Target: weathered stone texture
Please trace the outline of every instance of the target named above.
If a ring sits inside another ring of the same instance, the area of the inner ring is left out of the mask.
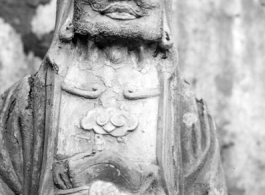
[[[178,45],[180,66],[185,78],[190,82],[199,97],[204,97],[208,103],[209,108],[214,116],[219,131],[222,148],[222,154],[229,192],[232,195],[263,195],[265,190],[265,154],[265,146],[264,142],[265,136],[263,129],[265,125],[265,102],[265,86],[264,82],[265,70],[265,60],[264,56],[265,50],[265,9],[262,5],[264,1],[252,0],[205,0],[201,1],[189,0],[175,0],[173,8],[174,15],[173,19],[174,23],[175,38]],[[36,70],[50,43],[55,13],[55,0],[50,1],[44,0],[0,0],[0,49],[0,93],[21,77]]]

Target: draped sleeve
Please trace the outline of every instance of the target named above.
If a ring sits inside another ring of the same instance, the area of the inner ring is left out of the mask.
[[[28,189],[22,186],[27,186],[27,182],[30,180],[27,178],[30,174],[32,147],[32,137],[33,139],[32,130],[33,132],[32,123],[32,117],[31,94],[31,87],[32,77],[26,77],[14,85],[1,96],[0,101],[0,195],[6,195],[21,194]]]
[[[180,105],[182,114],[181,123],[181,143],[183,167],[185,195],[195,194],[196,195],[202,195],[206,194],[213,195],[226,195],[227,193],[223,170],[221,164],[220,153],[217,133],[214,121],[204,101],[196,99],[186,83],[185,83],[180,93],[181,98]]]

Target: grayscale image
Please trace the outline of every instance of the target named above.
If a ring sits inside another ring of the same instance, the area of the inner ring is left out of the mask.
[[[265,195],[265,111],[265,0],[99,0],[0,0],[0,195]]]

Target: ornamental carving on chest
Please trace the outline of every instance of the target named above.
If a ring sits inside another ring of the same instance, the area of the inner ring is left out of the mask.
[[[88,112],[86,117],[84,117],[81,121],[81,127],[85,130],[90,131],[88,130],[93,130],[96,134],[107,135],[111,135],[115,137],[121,137],[127,135],[130,131],[134,131],[137,127],[138,125],[138,121],[137,117],[125,111],[114,109],[116,108],[109,108],[105,109],[100,108],[96,109],[95,109]]]
[[[181,78],[178,66],[178,61],[170,29],[170,10],[173,3],[169,0],[58,0],[56,25],[53,42],[37,74],[25,78],[16,84],[5,93],[0,101],[0,159],[0,194],[9,195],[130,195],[199,195],[211,194],[226,195],[226,189],[221,165],[215,126],[213,120],[206,107],[203,100],[196,99],[190,89],[190,85]]]

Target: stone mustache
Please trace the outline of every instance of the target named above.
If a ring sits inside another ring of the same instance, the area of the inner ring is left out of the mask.
[[[188,85],[181,77],[177,65],[177,61],[169,25],[171,1],[163,0],[58,0],[56,27],[52,44],[39,70],[35,75],[26,77],[14,85],[1,96],[0,103],[0,194],[9,195],[88,195],[207,195],[227,195],[220,159],[216,131],[213,120],[209,114],[203,101],[195,98]]]

